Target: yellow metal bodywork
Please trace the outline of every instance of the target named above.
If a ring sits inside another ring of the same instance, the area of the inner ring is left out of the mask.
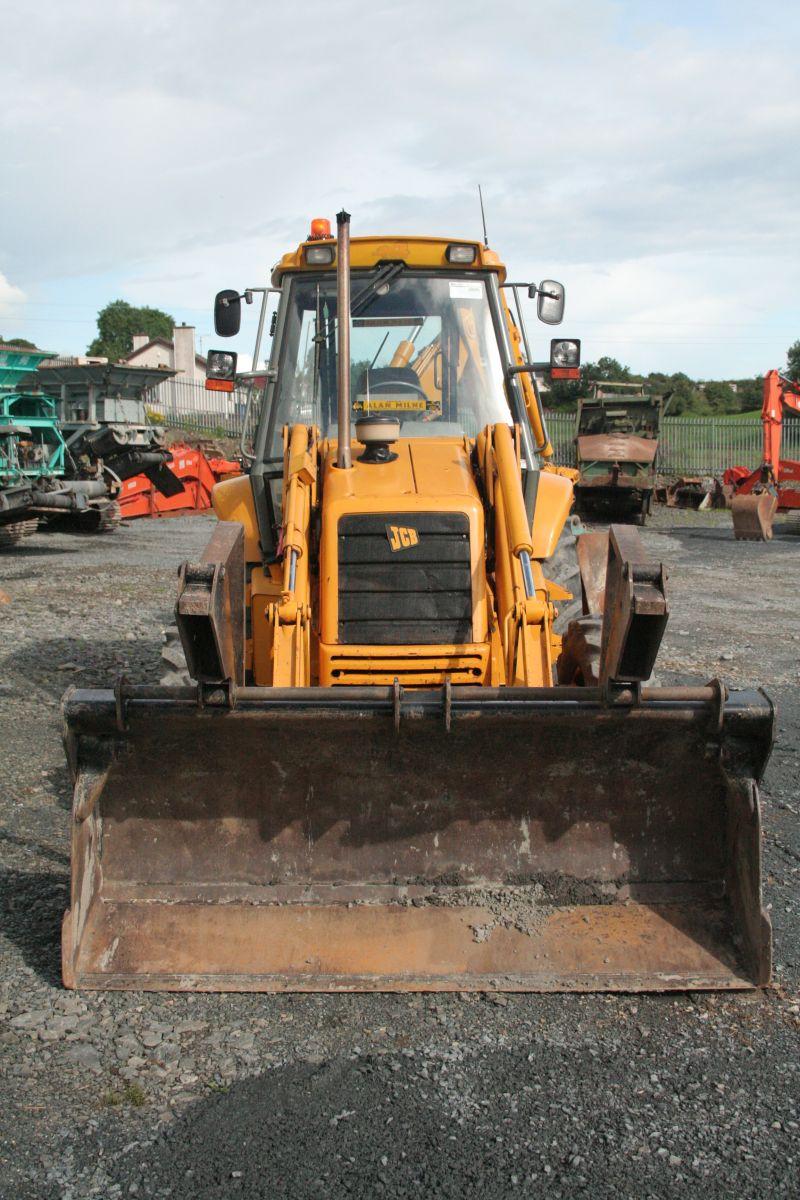
[[[573,500],[573,487],[572,480],[563,474],[543,470],[540,474],[532,530],[532,554],[535,559],[542,560],[549,558],[555,551],[562,530],[568,517]]]
[[[250,478],[244,474],[229,480],[218,483],[212,488],[211,501],[213,510],[219,521],[234,521],[242,524],[245,542],[245,560],[249,563],[260,563],[262,559],[255,503]]]
[[[484,683],[489,681],[489,615],[484,559],[484,510],[471,470],[469,443],[460,438],[424,439],[403,439],[395,445],[396,460],[378,465],[359,462],[361,447],[353,445],[353,467],[345,472],[335,466],[336,444],[330,441],[325,448],[322,484],[323,506],[319,564],[319,680],[321,685],[351,683],[391,684],[397,676],[408,686],[434,686],[449,676],[452,683]],[[470,525],[470,555],[473,586],[472,605],[473,642],[463,646],[420,646],[376,647],[338,644],[338,526],[340,517],[354,513],[390,513],[394,516],[408,515],[411,524],[415,514],[432,511],[467,513]]]
[[[553,554],[571,505],[573,473],[546,462],[539,479],[533,527],[529,530],[521,494],[519,431],[496,425],[476,438],[419,438],[398,441],[396,460],[378,465],[360,463],[361,446],[352,444],[353,469],[343,471],[336,467],[336,441],[319,443],[316,431],[300,424],[286,431],[281,533],[282,563],[263,566],[255,507],[249,481],[240,478],[216,486],[212,500],[219,519],[243,522],[248,579],[246,600],[251,616],[245,663],[253,683],[265,686],[392,684],[397,677],[408,687],[441,686],[447,678],[454,684],[550,686],[561,639],[551,630],[557,602],[570,595],[546,579],[540,562]],[[472,641],[465,645],[342,646],[338,641],[338,521],[345,514],[390,512],[395,518],[433,511],[465,513],[469,517],[472,578]],[[386,261],[402,261],[410,268],[456,272],[493,271],[502,284],[507,270],[495,252],[469,239],[457,243],[475,247],[472,264],[450,264],[445,251],[456,239],[421,237],[351,238],[351,270],[369,270]],[[435,372],[436,342],[417,355],[411,342],[398,345],[393,365],[412,363],[434,405],[437,395]],[[333,261],[328,267],[306,263],[307,242],[282,257],[271,278],[276,287],[287,273],[335,271],[336,242],[332,238]],[[545,461],[553,455],[543,429],[532,379],[521,372],[521,388],[536,442]],[[522,338],[502,293],[501,303],[513,356],[518,366],[524,363]],[[532,555],[536,597],[526,597],[518,555],[522,548]],[[483,370],[467,327],[459,352],[461,368],[471,356],[479,373]],[[489,559],[493,562],[487,571],[486,510],[491,510]],[[312,546],[311,528],[318,513],[319,546]],[[295,560],[294,585],[290,587],[292,553]]]
[[[314,430],[298,424],[286,435],[282,538],[283,562],[262,565],[252,493],[246,480],[234,480],[215,489],[214,508],[221,519],[239,519],[245,527],[250,635],[246,640],[246,667],[256,686],[301,686],[390,685],[398,678],[407,688],[441,686],[447,678],[453,684],[550,686],[561,639],[551,630],[557,602],[570,595],[547,579],[540,561],[553,553],[573,499],[571,481],[553,472],[540,473],[534,528],[528,532],[520,486],[518,440],[505,425],[485,430],[475,442],[457,438],[404,439],[395,444],[396,460],[378,465],[360,462],[361,447],[353,442],[353,468],[344,471],[336,466],[336,442],[319,442]],[[391,513],[399,528],[414,528],[414,515],[433,512],[462,512],[469,518],[472,589],[472,639],[463,645],[341,645],[338,640],[338,525],[341,517],[357,513]],[[485,505],[475,475],[476,458],[488,501],[494,507],[492,569],[487,570]],[[526,598],[518,555],[520,548],[532,553],[535,596]],[[315,512],[320,512],[318,554],[312,546],[311,528]],[[290,589],[290,552],[297,553],[294,587]]]
[[[494,251],[471,239],[389,236],[385,237],[355,237],[350,239],[350,266],[353,271],[370,269],[386,261],[402,261],[411,269],[438,269],[451,274],[463,271],[490,270],[497,272],[500,282],[505,280],[506,268]],[[285,274],[291,272],[318,272],[322,270],[336,270],[336,240],[332,239],[327,243],[333,247],[334,257],[331,265],[321,268],[319,264],[307,264],[306,253],[309,246],[317,247],[325,242],[302,242],[297,249],[284,255],[272,272],[272,286],[279,287]],[[447,247],[453,244],[473,246],[476,252],[474,261],[468,264],[450,263],[446,256]]]
[[[532,378],[527,372],[520,372],[519,376],[523,392],[524,401],[538,451],[543,459],[547,462],[553,458],[553,447],[546,436],[540,413]],[[516,366],[523,366],[525,359],[522,335],[513,318],[504,293],[500,297]]]

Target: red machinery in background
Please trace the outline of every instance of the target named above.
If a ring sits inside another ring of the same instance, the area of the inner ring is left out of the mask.
[[[203,449],[181,444],[170,446],[171,459],[169,469],[183,485],[182,490],[173,495],[160,494],[147,476],[141,474],[123,481],[117,499],[120,506],[122,519],[145,517],[160,517],[182,513],[203,511],[211,506],[211,490],[217,482],[242,474],[241,462],[208,453]]]
[[[763,457],[761,465],[755,471],[739,466],[726,469],[723,479],[726,496],[730,496],[735,538],[747,540],[768,540],[772,538],[772,525],[776,511],[800,510],[800,462],[780,458],[784,408],[800,414],[800,383],[786,379],[776,370],[770,370],[764,378],[762,411],[763,439]]]

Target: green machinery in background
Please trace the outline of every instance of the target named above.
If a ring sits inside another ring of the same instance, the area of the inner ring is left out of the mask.
[[[665,409],[662,399],[646,394],[643,383],[604,382],[594,384],[590,397],[579,400],[576,423],[575,450],[575,466],[580,474],[575,486],[576,503],[581,513],[602,516],[615,521],[631,521],[643,526],[650,510],[656,483],[656,461],[661,423]]]
[[[67,479],[67,448],[59,426],[56,401],[35,386],[35,373],[39,364],[52,356],[49,352],[0,343],[0,550],[10,548],[37,529],[41,520],[68,520],[75,529],[88,532],[100,531],[113,523],[115,506],[108,501],[105,484],[92,480]]]
[[[140,474],[144,475],[161,495],[172,496],[183,492],[183,484],[167,466],[173,457],[166,445],[166,430],[153,424],[147,414],[153,390],[177,374],[169,368],[139,367],[110,363],[105,358],[62,357],[44,362],[37,370],[36,384],[55,403],[61,430],[65,439],[67,477],[74,479],[102,479],[110,497],[116,497],[122,482]]]

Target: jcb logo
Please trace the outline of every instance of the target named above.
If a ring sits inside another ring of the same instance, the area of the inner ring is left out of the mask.
[[[415,546],[419,544],[419,534],[415,528],[393,525],[386,525],[386,532],[390,547],[393,553]]]

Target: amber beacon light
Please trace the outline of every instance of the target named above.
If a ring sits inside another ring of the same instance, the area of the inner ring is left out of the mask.
[[[313,218],[311,222],[309,240],[314,241],[332,238],[330,221],[325,218]]]

